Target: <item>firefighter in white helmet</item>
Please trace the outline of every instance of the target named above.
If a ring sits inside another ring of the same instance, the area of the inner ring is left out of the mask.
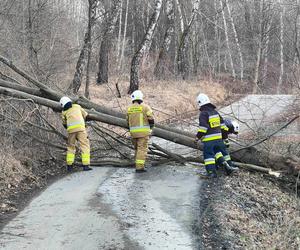
[[[86,171],[92,170],[89,165],[90,165],[90,143],[87,134],[85,126],[85,121],[88,114],[81,106],[77,104],[73,104],[71,98],[65,96],[60,99],[60,103],[63,109],[62,114],[62,119],[64,127],[66,128],[68,133],[67,148],[66,163],[67,161],[67,171],[73,171],[73,165],[75,160],[76,146],[76,141],[78,141],[80,145],[81,153],[81,157],[83,166],[83,170]]]
[[[207,177],[213,178],[217,177],[216,168],[216,163],[220,166],[224,167],[227,174],[230,174],[238,169],[229,165],[230,157],[223,142],[222,137],[222,131],[228,131],[228,127],[226,126],[222,117],[216,110],[216,106],[211,103],[207,95],[200,93],[197,98],[197,102],[199,106],[200,110],[199,121],[199,127],[198,132],[196,136],[196,143],[200,138],[202,141],[204,146],[203,151],[205,167],[207,172]]]
[[[135,90],[131,95],[132,105],[129,106],[127,110],[127,120],[131,137],[135,150],[135,162],[136,172],[144,172],[146,171],[145,167],[145,163],[147,155],[148,147],[149,137],[151,133],[151,130],[154,126],[154,121],[153,112],[151,108],[147,105],[143,103],[143,93],[139,90]]]

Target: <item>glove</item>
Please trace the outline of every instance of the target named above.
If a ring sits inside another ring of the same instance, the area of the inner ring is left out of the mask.
[[[67,124],[63,124],[64,128],[67,129]]]
[[[194,142],[194,144],[198,146],[199,142],[200,139],[197,137],[195,137]]]
[[[224,139],[223,141],[227,149],[228,147],[229,149],[230,144],[229,139]]]

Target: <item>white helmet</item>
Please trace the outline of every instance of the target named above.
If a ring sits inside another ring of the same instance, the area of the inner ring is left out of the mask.
[[[134,91],[131,95],[132,102],[133,101],[139,100],[143,101],[143,93],[139,90]]]
[[[239,123],[237,121],[233,120],[232,123],[234,133],[237,134],[239,133]]]
[[[206,104],[210,103],[210,100],[208,96],[204,94],[200,93],[197,98],[197,102],[199,106],[200,107]]]
[[[63,107],[68,103],[73,101],[69,98],[70,97],[65,96],[64,96],[59,100],[61,101],[59,101],[62,107]]]

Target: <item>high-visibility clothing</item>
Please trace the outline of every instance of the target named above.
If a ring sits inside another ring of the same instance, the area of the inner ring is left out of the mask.
[[[222,117],[215,109],[216,107],[210,103],[205,105],[200,108],[199,123],[199,127],[198,131],[197,136],[200,140],[201,137],[203,143],[204,142],[218,140],[222,139],[222,131],[228,131],[228,127],[226,126]]]
[[[63,124],[67,126],[67,129],[68,133],[72,133],[81,131],[85,131],[85,118],[86,118],[88,114],[81,106],[76,104],[72,104],[72,107],[62,112],[62,116]]]
[[[81,153],[82,164],[86,166],[86,165],[90,165],[90,145],[89,140],[87,136],[87,132],[84,130],[85,131],[81,131],[68,134],[67,149],[67,153],[66,157],[67,165],[71,165],[73,164],[75,160],[76,146],[76,141],[78,141],[80,145]]]
[[[208,141],[203,143],[203,155],[205,167],[208,173],[212,173],[211,172],[216,170],[216,163],[220,165],[221,165],[225,160],[224,156],[229,156],[222,140],[215,140],[211,141]]]
[[[227,131],[228,129],[225,124],[223,119],[219,113],[215,109],[217,108],[212,104],[211,103],[201,106],[200,110],[199,121],[199,128],[196,136],[200,139],[201,137],[203,144],[203,153],[205,166],[208,173],[210,173],[216,170],[216,162],[219,164],[225,161],[224,157],[226,150],[226,148],[222,140],[222,130]]]
[[[85,126],[85,119],[88,114],[81,106],[76,104],[72,104],[72,106],[66,110],[62,112],[62,116],[63,124],[66,126],[68,134],[67,149],[67,153],[66,157],[67,165],[71,165],[75,162],[76,145],[76,141],[78,141],[80,145],[81,153],[82,165],[90,165],[90,145]]]
[[[132,138],[140,138],[145,137],[150,135],[151,130],[150,125],[151,125],[149,121],[153,121],[154,120],[153,115],[153,113],[151,109],[148,105],[143,104],[139,104],[135,102],[127,108],[127,121],[129,126],[129,130]]]
[[[150,136],[152,126],[154,125],[154,119],[152,109],[147,105],[140,103],[135,102],[127,108],[127,120],[131,137],[132,137],[133,144],[135,149],[135,165],[137,170],[141,170],[144,169],[148,148],[149,134]]]
[[[136,138],[132,138],[133,143],[135,150],[135,165],[137,170],[141,170],[144,169],[146,159],[147,155],[148,147],[149,136],[145,136],[147,137]]]

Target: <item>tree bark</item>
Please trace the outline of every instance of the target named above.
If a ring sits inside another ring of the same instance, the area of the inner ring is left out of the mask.
[[[109,57],[109,51],[111,47],[111,40],[118,18],[118,14],[120,9],[121,1],[122,0],[115,0],[112,9],[110,10],[110,14],[106,23],[106,26],[101,43],[99,53],[98,71],[97,78],[97,84],[99,84],[108,83],[109,75],[108,77]]]
[[[284,24],[283,17],[285,12],[285,8],[283,4],[283,9],[280,10],[280,71],[278,83],[277,90],[277,94],[280,94],[282,84],[283,80],[284,68]],[[282,1],[281,2],[282,4]]]
[[[260,0],[260,5],[259,9],[260,13],[259,18],[259,28],[258,43],[256,57],[256,61],[254,75],[254,81],[253,94],[257,94],[258,90],[258,86],[260,81],[260,69],[263,45],[263,16],[264,0],[262,0],[261,2]]]
[[[231,70],[231,74],[234,79],[236,78],[236,75],[233,61],[232,54],[229,41],[228,31],[226,18],[224,8],[223,2],[222,0],[220,1],[221,7],[221,8],[223,19],[224,29],[226,44],[227,48],[227,52],[229,59]]]
[[[188,42],[187,42],[190,30],[193,24],[199,8],[199,4],[200,0],[194,0],[193,4],[193,8],[191,18],[189,22],[185,28],[180,38],[180,40],[177,54],[177,58],[178,72],[182,78],[183,80],[188,79],[189,75],[189,68],[190,68],[189,64],[188,53],[187,48]]]
[[[70,85],[69,89],[72,88],[74,94],[78,93],[79,89],[80,89],[83,76],[83,73],[89,57],[91,49],[91,43],[92,29],[96,19],[96,9],[98,6],[98,1],[100,0],[89,0],[88,21],[88,25],[87,30],[84,37],[84,43],[79,56],[76,66],[76,68],[71,86]]]
[[[244,72],[243,57],[239,40],[236,28],[233,17],[232,18],[231,10],[229,5],[228,0],[225,0],[225,5],[226,3],[228,13],[234,36],[235,41],[239,56],[240,64],[240,80],[242,81],[244,77]]]
[[[167,14],[166,23],[166,29],[162,46],[159,52],[159,54],[158,58],[154,72],[155,76],[159,79],[165,79],[166,77],[166,70],[168,67],[168,54],[170,47],[170,45],[174,35],[174,17],[175,19],[174,10],[174,0],[167,0],[166,3],[166,16]]]
[[[126,7],[125,18],[124,25],[123,38],[121,52],[120,59],[118,67],[118,71],[121,72],[123,68],[122,66],[123,66],[124,55],[126,39],[127,29],[128,16],[128,12],[129,0],[127,0],[126,3]]]
[[[139,89],[139,76],[140,64],[141,60],[143,57],[145,52],[150,48],[153,36],[161,10],[162,2],[162,0],[156,0],[153,14],[152,15],[147,28],[147,31],[139,47],[139,48],[135,53],[132,60],[131,65],[130,80],[130,84],[128,92],[130,94],[134,91],[138,89]]]
[[[294,156],[293,158],[280,155],[275,155],[269,152],[263,151],[258,151],[255,147],[243,148],[233,147],[234,152],[231,155],[233,160],[243,162],[260,166],[270,166],[274,169],[283,171],[287,173],[296,173],[296,168],[299,164],[300,160]],[[48,107],[52,109],[57,112],[61,112],[61,107],[59,103],[45,98],[29,94],[16,90],[4,87],[0,87],[0,94],[26,100]],[[202,150],[203,149],[202,145],[198,145],[194,143],[194,138],[184,135],[180,132],[179,133],[171,132],[166,126],[166,129],[163,129],[155,127],[153,130],[153,135],[167,140],[172,142],[196,149]],[[121,118],[110,115],[104,114],[96,111],[88,110],[88,115],[89,119],[112,125],[119,126],[119,127],[128,128],[126,119]]]

